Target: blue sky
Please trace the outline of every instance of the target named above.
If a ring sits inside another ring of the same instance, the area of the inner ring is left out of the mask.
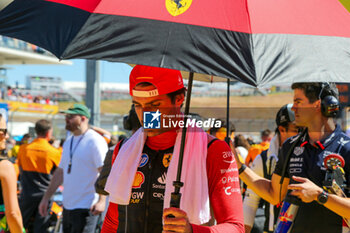
[[[20,85],[25,85],[26,76],[29,75],[42,76],[61,77],[65,81],[85,81],[85,60],[78,59],[76,60],[70,60],[74,63],[71,65],[7,65],[7,67],[11,68],[7,70],[8,83],[12,86],[18,81]],[[128,83],[128,80],[131,68],[128,64],[100,61],[100,78],[101,82]]]

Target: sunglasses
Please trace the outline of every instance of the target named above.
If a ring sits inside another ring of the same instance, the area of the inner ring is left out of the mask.
[[[77,114],[67,114],[66,113],[65,118],[70,119],[71,119],[77,116],[81,116]]]

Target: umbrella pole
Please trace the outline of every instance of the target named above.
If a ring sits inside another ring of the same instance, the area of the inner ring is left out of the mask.
[[[172,182],[175,189],[174,192],[171,193],[171,197],[170,206],[173,207],[179,208],[180,207],[181,195],[180,190],[183,185],[183,182],[181,182],[181,176],[183,159],[185,144],[186,134],[187,130],[186,123],[188,118],[189,112],[191,95],[194,72],[190,72],[189,77],[187,94],[186,97],[184,117],[185,127],[183,127],[182,132],[181,143],[180,148],[178,165],[177,176],[176,181]]]
[[[230,128],[229,124],[230,114],[230,110],[229,112],[230,106],[230,79],[227,79],[227,105],[226,122],[226,135],[225,140],[228,145],[229,145],[230,141],[230,134],[229,136]]]

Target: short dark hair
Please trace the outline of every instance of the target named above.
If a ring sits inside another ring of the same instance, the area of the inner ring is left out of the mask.
[[[42,120],[37,121],[35,125],[35,131],[38,137],[39,136],[46,136],[46,135],[51,128],[52,128],[51,123],[51,122],[45,119],[40,119]]]
[[[216,132],[221,128],[224,126],[224,121],[220,119],[215,119],[215,123],[217,122],[221,122],[220,125],[222,127],[217,128],[216,126],[215,128],[216,123],[214,126],[215,127],[210,128],[209,130],[209,134],[215,136]]]
[[[309,101],[310,103],[314,103],[315,101],[323,98],[328,95],[332,95],[338,99],[339,95],[339,93],[335,83],[329,83],[315,82],[311,82],[309,83],[293,83],[291,87],[293,90],[298,89],[299,89],[303,90],[305,95]]]
[[[123,121],[123,125],[125,130],[131,130],[135,131],[139,129],[141,126],[140,122],[136,113],[134,104],[132,104],[131,108],[128,115],[124,116]]]
[[[239,134],[235,136],[234,139],[234,146],[236,147],[241,146],[247,149],[248,150],[250,149],[250,145],[248,141],[243,135]]]
[[[266,129],[262,131],[261,132],[261,137],[266,137],[270,136],[272,132],[270,131],[272,130]]]
[[[183,94],[185,97],[186,93],[186,88],[182,88],[178,90],[167,94],[167,96],[171,99],[171,103],[174,104],[176,100],[176,96]]]

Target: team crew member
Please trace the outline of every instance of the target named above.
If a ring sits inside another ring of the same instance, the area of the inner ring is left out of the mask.
[[[68,137],[63,146],[62,158],[59,165],[54,174],[49,187],[41,201],[39,207],[39,211],[42,216],[46,216],[48,203],[49,199],[55,192],[58,187],[63,183],[63,233],[91,233],[95,232],[96,224],[98,219],[98,215],[104,211],[105,207],[106,197],[95,193],[94,184],[102,167],[105,156],[108,149],[107,144],[103,137],[93,130],[89,128],[88,122],[90,117],[90,113],[87,107],[81,104],[74,104],[74,106],[65,111],[66,129],[72,132],[72,136]]]
[[[298,129],[295,124],[295,118],[294,113],[291,108],[293,104],[289,104],[281,107],[276,116],[275,122],[277,126],[275,135],[271,140],[269,149],[264,151],[259,155],[255,158],[252,164],[251,169],[258,175],[265,178],[270,179],[276,165],[278,158],[278,153],[282,145],[286,139],[296,135],[298,133]],[[274,207],[267,202],[262,200],[257,194],[248,187],[245,196],[243,204],[244,215],[245,231],[246,233],[250,233],[254,223],[254,219],[256,215],[256,212],[261,201],[263,201],[264,206],[265,216],[264,232],[273,232],[277,217],[279,212],[279,208]]]
[[[274,205],[280,202],[280,197],[285,198],[288,189],[293,191],[287,195],[292,195],[296,196],[302,200],[293,224],[291,232],[296,233],[302,232],[315,233],[342,233],[342,217],[350,218],[350,199],[341,197],[323,192],[322,183],[325,179],[325,169],[323,161],[328,154],[337,154],[343,157],[345,161],[345,165],[344,169],[348,188],[350,177],[350,138],[343,133],[338,125],[334,124],[333,113],[335,109],[333,103],[337,102],[338,92],[334,84],[320,83],[295,83],[291,86],[294,91],[294,102],[292,110],[295,112],[295,118],[297,126],[307,127],[307,133],[302,137],[299,135],[287,140],[283,145],[275,171],[270,181],[259,176],[250,169],[238,162],[240,174],[240,178],[253,190],[260,196]],[[287,171],[281,188],[279,184],[285,160],[284,156],[286,155],[291,146],[299,137],[301,139],[293,150],[286,171]]]
[[[61,152],[48,143],[52,135],[52,127],[50,122],[44,119],[43,119],[36,122],[35,126],[35,130],[37,137],[33,142],[21,146],[18,155],[18,163],[21,173],[20,180],[22,188],[20,199],[20,206],[24,225],[26,229],[30,223],[33,222],[33,232],[37,233],[42,232],[47,232],[49,217],[43,217],[39,214],[38,209],[39,204],[50,183],[52,175],[51,175],[58,166],[61,158]]]
[[[107,180],[106,189],[110,194],[110,203],[102,229],[102,233],[130,232],[244,232],[242,206],[237,169],[232,152],[226,143],[210,136],[200,129],[194,128],[188,128],[184,156],[184,162],[182,174],[184,185],[182,189],[181,209],[169,208],[170,194],[173,190],[172,181],[175,180],[180,141],[179,133],[173,128],[166,128],[162,126],[158,129],[147,129],[141,128],[126,142],[122,146],[117,145],[114,155],[114,161],[110,175]],[[143,126],[143,112],[161,113],[162,117],[171,116],[181,116],[180,108],[184,100],[184,94],[185,90],[180,72],[174,70],[136,65],[130,75],[130,92],[139,120]],[[212,226],[214,217],[218,225]],[[167,218],[171,214],[176,218]]]

